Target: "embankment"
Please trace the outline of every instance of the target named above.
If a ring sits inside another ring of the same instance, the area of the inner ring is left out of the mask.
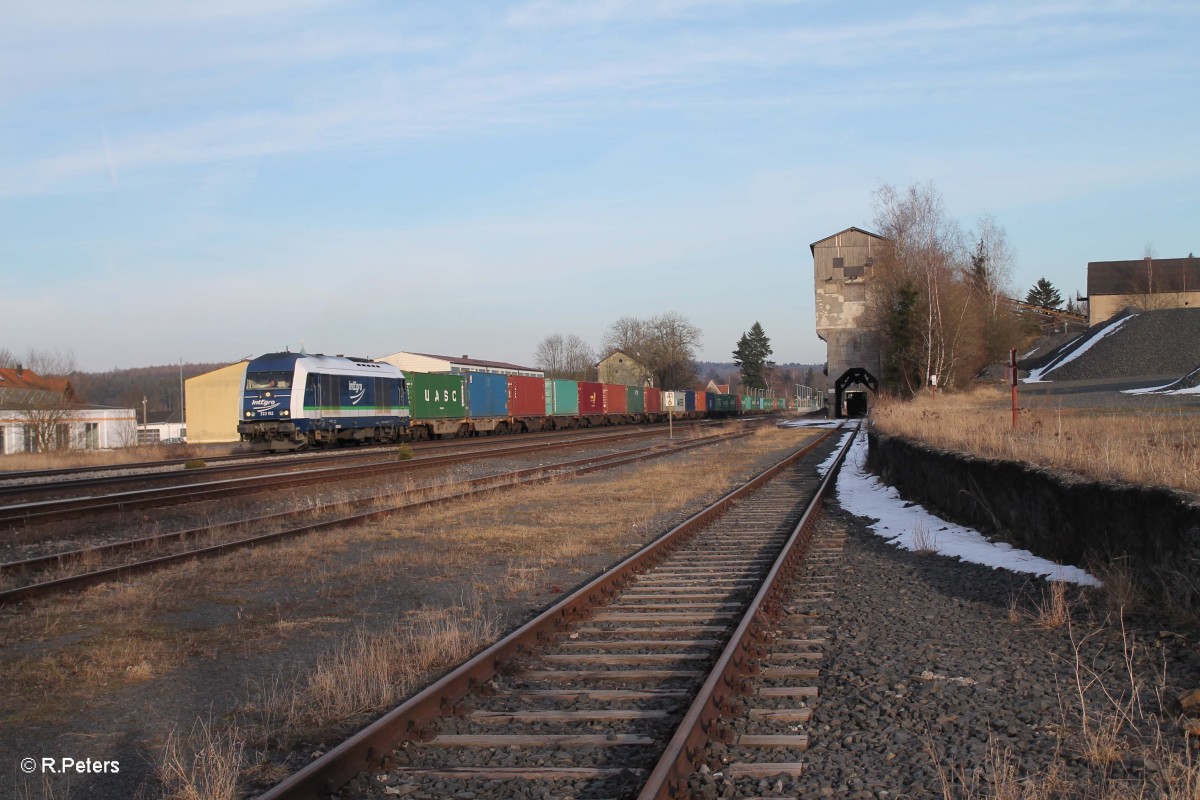
[[[936,449],[913,441],[871,432],[869,436],[869,465],[888,484],[896,487],[905,499],[916,501],[948,518],[1055,561],[1083,566],[1122,562],[1134,580],[1155,599],[1200,611],[1200,500],[1172,489],[1089,481],[1073,475],[1015,462],[978,458]]]

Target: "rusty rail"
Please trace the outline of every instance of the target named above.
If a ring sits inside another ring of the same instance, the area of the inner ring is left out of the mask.
[[[781,615],[780,595],[787,591],[789,582],[802,567],[822,500],[835,483],[837,474],[859,428],[856,428],[827,472],[812,500],[701,689],[639,795],[637,800],[656,800],[686,797],[688,778],[694,773],[709,741],[722,740],[721,717],[736,711],[737,698],[748,694],[747,665],[763,656],[764,623]]]
[[[185,560],[214,557],[237,549],[265,544],[297,535],[361,524],[402,511],[448,503],[468,496],[519,485],[530,485],[563,477],[564,470],[570,470],[570,474],[579,475],[682,452],[742,437],[749,433],[735,433],[724,436],[716,436],[670,447],[657,445],[629,454],[608,454],[463,481],[451,485],[462,490],[441,497],[358,514],[349,515],[200,548],[29,585],[0,592],[0,606],[23,602],[38,597],[81,588],[150,571]],[[201,528],[139,539],[0,565],[0,573],[34,568],[100,553],[113,553],[137,547],[148,547],[206,533]],[[233,527],[311,513],[308,509],[231,523]]]
[[[833,431],[828,432],[688,519],[508,635],[504,637],[341,744],[258,797],[263,800],[316,800],[330,796],[343,784],[362,771],[383,768],[388,753],[403,741],[419,739],[425,727],[443,715],[451,714],[464,698],[498,674],[506,663],[554,639],[572,623],[589,617],[596,607],[604,604],[641,572],[662,560],[691,534],[723,514],[734,503],[747,496],[822,443]]]

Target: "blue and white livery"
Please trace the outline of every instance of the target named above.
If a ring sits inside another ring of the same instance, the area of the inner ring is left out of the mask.
[[[347,443],[400,441],[406,437],[410,420],[409,398],[404,373],[394,366],[365,359],[295,353],[272,353],[252,359],[247,366],[238,431],[256,450],[288,450]]]

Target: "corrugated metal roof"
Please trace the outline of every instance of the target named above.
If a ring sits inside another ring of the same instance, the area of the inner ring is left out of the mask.
[[[462,357],[454,357],[442,355],[423,353],[410,353],[412,355],[441,360],[460,366],[472,366],[538,372],[539,368],[518,365],[505,362],[492,361]]]
[[[1195,291],[1200,291],[1200,259],[1189,257],[1168,259],[1144,259],[1088,263],[1087,288],[1089,297],[1096,295],[1113,295]]]
[[[852,226],[836,233],[818,240],[810,244],[810,251],[815,251],[815,247],[820,244],[835,238],[845,233],[852,232],[858,232],[882,241],[886,241],[886,238],[872,232],[853,226]]]

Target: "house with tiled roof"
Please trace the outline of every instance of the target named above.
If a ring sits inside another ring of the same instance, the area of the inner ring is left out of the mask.
[[[32,453],[51,450],[86,449],[103,449],[134,445],[136,441],[135,412],[129,408],[112,408],[81,403],[69,379],[65,377],[41,376],[19,365],[13,368],[0,368],[0,456],[18,453]]]
[[[618,349],[613,351],[607,356],[596,364],[598,381],[607,384],[640,386],[653,385],[653,378],[649,370],[639,361],[623,351]]]

